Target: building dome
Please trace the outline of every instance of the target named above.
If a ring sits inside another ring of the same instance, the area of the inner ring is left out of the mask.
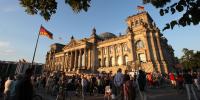
[[[102,33],[98,35],[101,39],[105,40],[117,37],[115,34],[109,32],[106,32]]]

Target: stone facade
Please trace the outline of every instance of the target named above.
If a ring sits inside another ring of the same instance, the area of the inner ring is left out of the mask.
[[[174,65],[174,55],[173,50],[171,46],[167,44],[167,39],[163,37],[162,33],[160,31],[156,26],[154,22],[150,16],[147,12],[142,12],[135,15],[129,16],[126,20],[128,26],[125,34],[117,36],[115,34],[107,32],[99,34],[96,33],[96,29],[94,28],[91,33],[91,37],[78,40],[76,40],[72,35],[71,40],[68,44],[64,45],[56,43],[51,45],[51,50],[47,53],[46,58],[46,69],[52,70],[58,70],[68,72],[97,72],[95,71],[104,72],[108,72],[112,71],[114,74],[118,68],[122,68],[124,70],[128,70],[132,71],[142,69],[148,72],[158,71],[164,73],[168,73]]]

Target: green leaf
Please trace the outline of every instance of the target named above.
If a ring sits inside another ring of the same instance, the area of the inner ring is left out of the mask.
[[[165,30],[170,28],[170,24],[166,24],[166,25],[163,29],[164,32]]]
[[[176,8],[176,10],[180,12],[184,10],[183,6],[181,5],[177,5]]]
[[[178,22],[179,24],[180,25],[184,27],[186,26],[186,19],[183,17],[181,17]]]
[[[164,10],[162,9],[160,9],[160,15],[163,16],[164,14]]]
[[[176,10],[173,8],[171,8],[172,15],[173,14],[174,14]]]
[[[174,20],[170,22],[171,29],[173,29],[175,25],[177,25],[178,24],[176,20]]]
[[[164,10],[166,14],[167,13],[170,11],[167,9]]]

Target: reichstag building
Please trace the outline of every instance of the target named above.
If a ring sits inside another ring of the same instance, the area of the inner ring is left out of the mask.
[[[168,45],[167,40],[162,34],[158,28],[153,20],[148,13],[149,12],[144,11],[139,13],[135,15],[130,16],[126,19],[127,27],[126,33],[116,36],[115,34],[108,32],[101,33],[97,33],[95,28],[92,29],[90,37],[77,40],[72,35],[70,42],[64,45],[57,43],[51,45],[51,49],[47,52],[45,68],[52,71],[62,71],[70,73],[96,72],[111,72],[116,73],[117,69],[120,68],[123,70],[135,71],[136,70],[141,69],[147,72],[152,72],[157,71],[163,73],[167,73],[171,70],[174,65],[174,52],[172,46]]]

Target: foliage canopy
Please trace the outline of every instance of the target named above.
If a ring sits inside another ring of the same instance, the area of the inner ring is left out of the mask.
[[[185,54],[181,57],[180,62],[183,66],[185,70],[186,69],[195,69],[200,68],[200,51],[194,52],[194,50],[190,50],[186,48],[183,48],[182,52]]]
[[[196,25],[198,25],[200,21],[200,0],[179,0],[175,3],[169,6],[165,7],[167,4],[168,3],[172,1],[170,0],[142,0],[144,4],[150,3],[151,4],[155,7],[157,8],[161,8],[160,11],[160,15],[163,16],[170,13],[170,11],[172,15],[176,13],[180,13],[180,11],[182,15],[180,18],[173,20],[172,20],[168,23],[166,25],[163,29],[163,31],[167,29],[173,29],[176,25],[184,27],[191,24]],[[31,15],[34,15],[39,13],[46,21],[50,20],[51,16],[56,13],[57,7],[57,1],[55,0],[18,0],[20,1],[20,5],[25,8],[25,12],[26,12]],[[83,11],[87,12],[90,6],[90,4],[91,0],[65,0],[65,4],[70,6],[75,13],[80,13],[78,12]]]

